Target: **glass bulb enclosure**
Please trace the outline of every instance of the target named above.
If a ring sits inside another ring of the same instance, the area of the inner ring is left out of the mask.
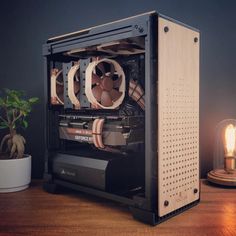
[[[216,130],[214,147],[213,164],[213,170],[208,173],[208,180],[216,184],[232,186],[236,186],[236,119],[227,119],[222,121],[217,125]]]

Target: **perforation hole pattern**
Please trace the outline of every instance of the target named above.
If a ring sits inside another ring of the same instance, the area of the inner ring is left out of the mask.
[[[170,198],[177,196],[180,192],[192,190],[195,182],[197,182],[198,174],[198,121],[198,112],[196,104],[194,104],[196,100],[194,95],[193,86],[188,82],[179,80],[178,83],[173,83],[170,88],[166,88],[165,95],[165,105],[163,109],[162,130],[162,148],[161,152],[162,160],[162,184],[163,194],[166,194]]]

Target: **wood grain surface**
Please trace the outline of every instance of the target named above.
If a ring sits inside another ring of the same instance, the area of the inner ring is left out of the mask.
[[[232,188],[221,188],[209,185],[206,181],[202,181],[201,203],[195,207],[161,224],[154,227],[144,224],[133,219],[131,213],[126,206],[82,193],[67,191],[63,193],[54,195],[44,192],[41,187],[42,181],[33,181],[31,187],[27,190],[18,193],[0,194],[0,236],[11,235],[77,235],[81,236],[86,235],[90,236],[105,235],[114,236],[127,235],[156,235],[187,236],[194,235],[198,236],[203,235],[215,236],[222,235],[236,235],[236,189]]]
[[[164,18],[160,17],[158,20],[158,84],[158,98],[157,111],[158,109],[157,130],[158,138],[156,139],[158,152],[157,165],[158,185],[161,189],[158,193],[158,212],[161,217],[192,202],[199,199],[199,195],[193,193],[193,189],[199,188],[199,93],[199,42],[194,42],[195,39],[199,39],[200,33]],[[163,204],[167,199],[169,203],[167,208]],[[178,199],[181,194],[181,200]],[[166,33],[165,28],[168,29]]]

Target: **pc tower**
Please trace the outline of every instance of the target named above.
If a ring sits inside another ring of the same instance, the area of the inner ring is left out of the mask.
[[[149,12],[140,15],[48,39],[43,46],[45,90],[46,124],[46,150],[44,182],[44,189],[49,192],[54,192],[58,186],[63,186],[123,203],[129,206],[134,218],[153,225],[157,224],[191,207],[199,202],[199,71],[199,31],[193,28],[155,12]]]

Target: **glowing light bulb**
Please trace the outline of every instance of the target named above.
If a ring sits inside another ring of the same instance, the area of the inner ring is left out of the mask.
[[[225,153],[226,151],[225,155],[228,157],[232,157],[234,156],[235,148],[236,134],[236,130],[234,125],[230,124],[226,127],[225,132]]]

